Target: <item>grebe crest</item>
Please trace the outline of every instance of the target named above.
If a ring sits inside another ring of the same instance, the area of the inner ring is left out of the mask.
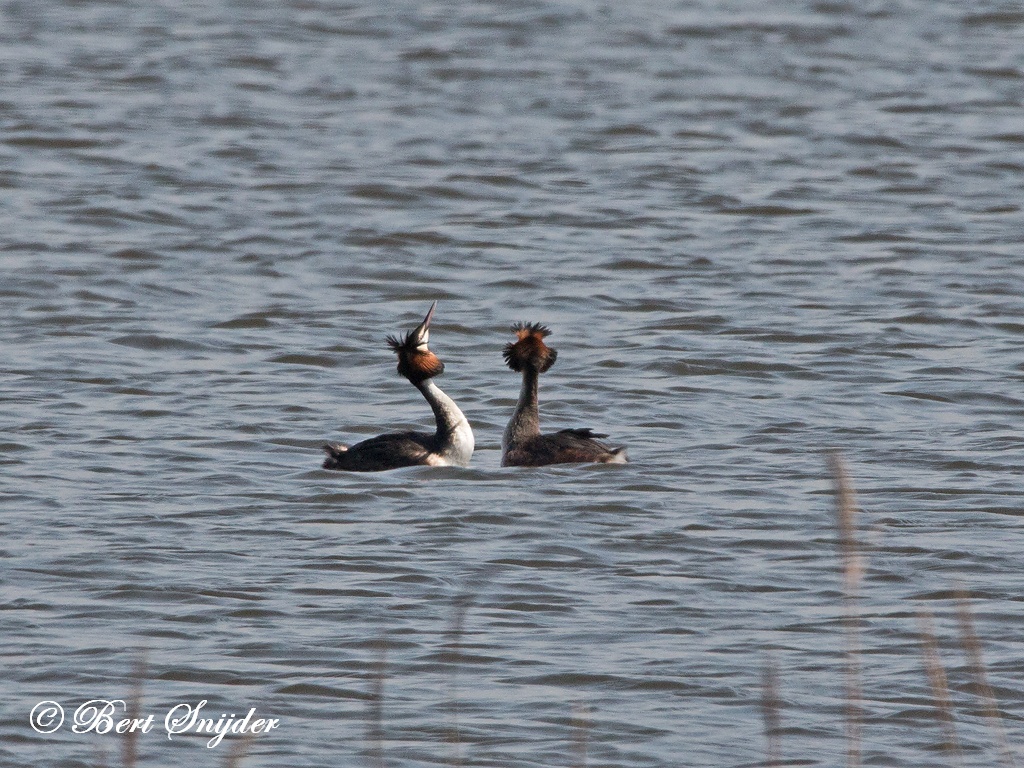
[[[550,330],[544,325],[537,323],[520,323],[513,325],[512,330],[518,337],[518,341],[506,344],[503,350],[503,356],[509,368],[519,373],[527,366],[532,367],[540,373],[546,372],[555,363],[557,356],[557,351],[549,347],[542,340],[550,334]]]
[[[397,372],[415,385],[443,373],[445,364],[428,348],[429,328],[437,303],[435,300],[424,320],[418,327],[403,336],[389,335],[386,339],[387,343],[398,356]]]

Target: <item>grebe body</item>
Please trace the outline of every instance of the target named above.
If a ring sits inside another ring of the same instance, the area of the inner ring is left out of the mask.
[[[398,372],[417,388],[433,409],[437,427],[434,433],[412,431],[388,433],[348,446],[338,443],[330,443],[324,446],[327,457],[323,464],[324,469],[348,471],[380,471],[418,465],[435,466],[468,466],[474,449],[474,437],[468,420],[452,399],[435,384],[433,378],[444,372],[444,363],[428,348],[429,328],[436,306],[435,300],[421,325],[401,338],[390,336],[386,340],[398,357]]]
[[[519,340],[506,346],[502,354],[510,369],[522,373],[522,387],[515,411],[504,432],[502,443],[502,466],[540,466],[564,463],[590,462],[607,463],[627,463],[625,447],[612,448],[598,440],[608,436],[596,433],[589,429],[567,429],[548,434],[541,434],[539,423],[538,387],[540,374],[546,372],[556,361],[557,351],[547,346],[543,341],[551,332],[541,324],[519,324],[512,328]]]

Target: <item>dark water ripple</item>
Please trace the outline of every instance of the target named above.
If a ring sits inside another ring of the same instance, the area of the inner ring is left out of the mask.
[[[37,701],[127,697],[138,649],[146,649],[145,712],[207,698],[216,714],[256,708],[283,726],[253,741],[243,766],[373,764],[412,765],[548,766],[587,763],[610,766],[759,766],[766,756],[759,704],[766,653],[779,665],[783,754],[793,764],[832,766],[845,760],[842,591],[825,450],[842,448],[857,486],[868,561],[862,591],[865,763],[910,767],[942,760],[942,727],[924,674],[916,612],[933,610],[965,765],[991,766],[999,759],[956,632],[954,587],[969,588],[990,678],[1012,744],[1024,744],[1021,639],[1022,298],[1020,252],[1024,171],[1022,13],[1005,3],[685,2],[608,7],[532,2],[439,5],[294,2],[169,6],[123,2],[0,5],[0,265],[3,412],[0,625],[5,643],[0,764],[88,766],[118,749],[113,736],[33,733],[26,720]],[[320,444],[427,422],[429,411],[396,375],[382,336],[408,327],[437,298],[435,346],[448,365],[442,384],[470,414],[478,440],[473,466],[350,478],[318,469]],[[629,466],[500,470],[500,436],[518,390],[499,353],[518,319],[550,324],[560,361],[543,382],[544,419],[551,428],[593,425],[630,449]],[[140,738],[141,764],[190,765],[209,757],[202,738]],[[383,685],[382,722],[372,718]]]

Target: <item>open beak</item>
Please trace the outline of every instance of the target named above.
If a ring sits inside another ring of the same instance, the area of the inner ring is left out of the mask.
[[[432,304],[426,316],[421,324],[412,332],[411,337],[416,346],[426,346],[429,338],[429,327],[438,302],[435,300]]]

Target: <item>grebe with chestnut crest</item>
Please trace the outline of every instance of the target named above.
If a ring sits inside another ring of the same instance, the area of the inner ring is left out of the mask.
[[[626,463],[626,447],[612,448],[597,440],[608,436],[588,429],[567,429],[549,434],[541,434],[539,424],[538,387],[540,374],[546,372],[555,362],[558,353],[542,341],[551,333],[545,326],[534,323],[517,323],[512,329],[519,339],[505,346],[503,356],[510,369],[522,373],[522,386],[516,409],[504,432],[502,443],[502,466],[538,466],[577,462]]]
[[[416,465],[439,466],[468,466],[474,449],[474,437],[467,419],[455,403],[432,380],[444,371],[444,363],[428,348],[429,328],[437,304],[435,300],[421,324],[403,337],[387,336],[387,343],[398,355],[398,372],[417,388],[433,409],[437,427],[434,433],[409,431],[384,434],[349,446],[337,443],[329,443],[323,447],[328,455],[322,466],[326,469],[348,471],[380,471]]]

